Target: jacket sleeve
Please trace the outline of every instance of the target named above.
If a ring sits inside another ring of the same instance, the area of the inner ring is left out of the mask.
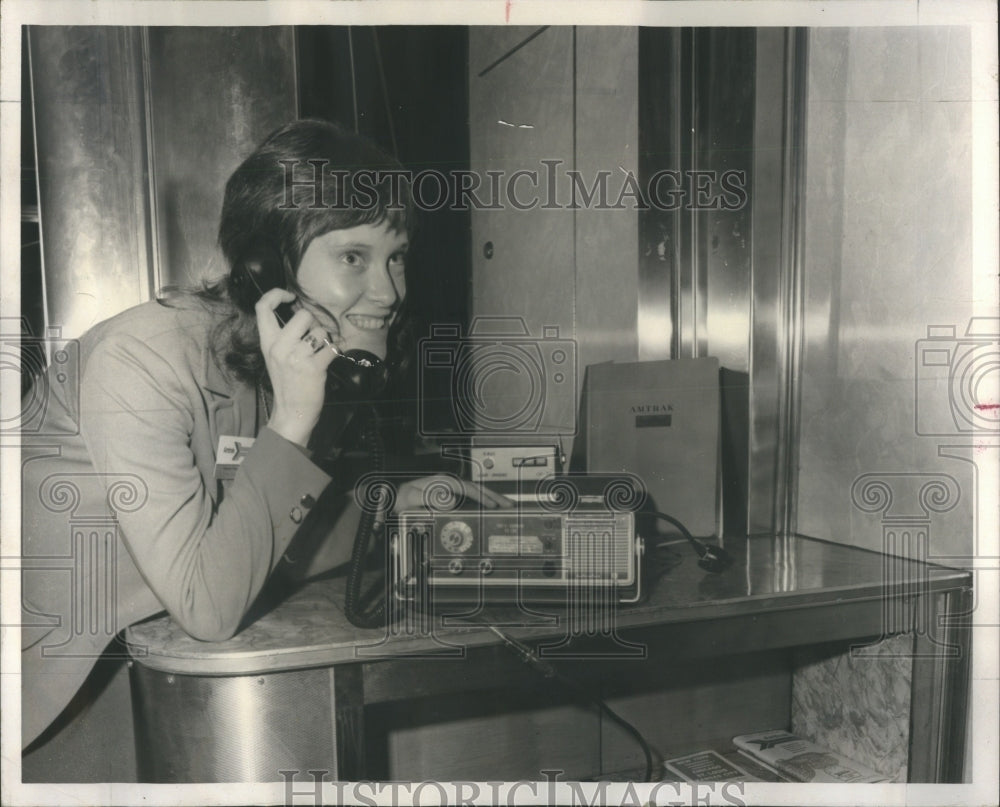
[[[173,367],[145,342],[117,334],[98,345],[90,356],[81,382],[81,431],[97,473],[103,474],[135,473],[146,485],[147,500],[140,508],[118,514],[124,541],[142,577],[171,615],[188,634],[201,640],[218,641],[231,637],[298,528],[297,520],[290,516],[305,497],[318,498],[331,479],[294,445],[269,429],[262,429],[219,505],[214,502],[195,461],[191,441],[196,424],[192,383],[183,384]]]

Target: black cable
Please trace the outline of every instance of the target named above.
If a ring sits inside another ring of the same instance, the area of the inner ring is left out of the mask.
[[[686,527],[676,518],[666,513],[655,511],[650,511],[642,515],[651,515],[666,521],[676,527],[691,545],[699,556],[698,566],[705,570],[714,573],[720,573],[732,564],[732,557],[724,548],[707,544],[693,537]]]
[[[353,34],[352,27],[348,26],[347,31],[351,82],[353,111],[354,133],[359,135],[358,97],[355,58],[353,43]]]
[[[548,680],[555,680],[567,687],[579,698],[606,715],[634,738],[642,748],[645,758],[645,773],[643,781],[651,781],[653,765],[652,751],[647,741],[637,728],[618,714],[600,698],[592,695],[578,683],[557,671],[552,665],[538,657],[531,648],[500,630],[494,625],[480,621],[500,638],[504,645],[522,660]]]
[[[375,531],[376,508],[365,505],[358,525],[349,564],[345,598],[345,614],[351,623],[360,628],[376,628],[386,625],[386,597],[376,597],[374,606],[366,612],[361,607],[361,589],[365,564],[372,536]],[[375,473],[383,472],[385,466],[384,449],[378,413],[372,406],[371,415],[362,432],[363,443],[371,455]]]

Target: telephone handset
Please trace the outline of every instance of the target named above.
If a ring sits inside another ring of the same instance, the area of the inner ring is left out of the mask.
[[[375,472],[384,470],[384,450],[375,402],[387,383],[388,369],[383,361],[370,352],[362,350],[340,351],[328,343],[330,349],[338,353],[327,369],[326,391],[323,411],[309,443],[315,461],[323,468],[340,455],[344,435],[359,409],[367,409],[370,417],[362,427],[361,438],[370,455]],[[276,251],[263,246],[248,251],[230,275],[230,295],[239,307],[250,314],[263,294],[276,287],[286,288],[283,261]],[[382,600],[366,611],[361,605],[363,572],[372,536],[376,529],[374,514],[365,510],[358,524],[348,572],[345,612],[351,622],[360,627],[378,627],[385,624],[385,605]],[[291,304],[282,304],[275,309],[275,315],[283,328],[294,313]]]

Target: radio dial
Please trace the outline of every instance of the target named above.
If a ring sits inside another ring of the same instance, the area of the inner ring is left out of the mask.
[[[466,523],[462,521],[450,521],[442,529],[440,535],[441,544],[445,550],[457,554],[464,553],[472,546],[473,540],[473,535],[471,527]]]

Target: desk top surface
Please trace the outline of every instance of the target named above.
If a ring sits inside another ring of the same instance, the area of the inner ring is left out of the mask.
[[[748,539],[728,539],[725,546],[735,559],[732,567],[718,575],[700,570],[694,552],[684,545],[676,545],[681,562],[658,579],[640,604],[619,606],[613,618],[616,629],[715,619],[943,591],[971,584],[969,572],[902,559],[843,545],[802,537],[756,537]],[[355,662],[370,657],[407,656],[431,653],[442,648],[441,637],[468,647],[496,643],[499,639],[483,624],[456,621],[452,616],[469,606],[442,605],[433,631],[410,624],[407,628],[364,630],[350,625],[343,612],[343,578],[311,581],[227,641],[209,644],[190,638],[166,615],[130,627],[125,635],[133,657],[153,668],[176,673],[229,675]],[[508,634],[530,637],[564,633],[565,627],[554,627],[555,613],[567,611],[565,603],[537,607],[542,616],[532,616],[510,607],[489,609],[491,621],[506,624]],[[447,627],[442,627],[441,618],[450,615]],[[359,648],[379,649],[370,653],[359,652]]]

